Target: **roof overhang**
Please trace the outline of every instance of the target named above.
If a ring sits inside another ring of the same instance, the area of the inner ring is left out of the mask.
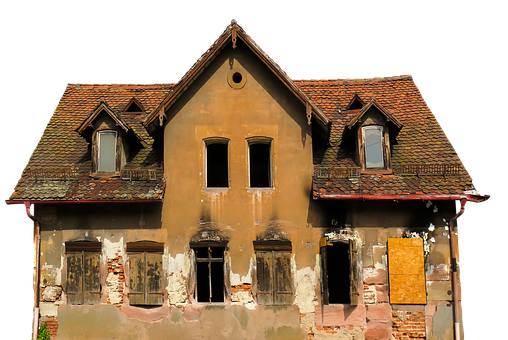
[[[466,193],[462,194],[451,195],[437,194],[419,194],[397,195],[358,195],[336,194],[320,194],[314,197],[315,200],[378,200],[386,200],[401,201],[408,200],[416,201],[439,200],[455,201],[465,199],[468,201],[479,203],[489,199],[491,195],[483,195],[477,194]]]
[[[216,41],[210,48],[194,65],[174,87],[165,98],[152,112],[145,120],[144,125],[146,128],[158,119],[161,127],[166,116],[165,112],[182,94],[190,85],[203,71],[223,48],[230,42],[233,44],[233,48],[236,48],[238,38],[245,43],[248,47],[298,99],[306,108],[307,118],[309,124],[313,121],[317,123],[323,130],[328,131],[330,125],[330,121],[326,116],[310,99],[288,76],[245,32],[237,23],[234,19],[222,35]]]
[[[139,200],[5,200],[6,204],[65,204],[80,204],[101,203],[99,204],[108,203],[162,203],[164,199],[149,199],[143,200],[137,199]]]

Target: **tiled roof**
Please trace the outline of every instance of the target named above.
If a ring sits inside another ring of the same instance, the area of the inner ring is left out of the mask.
[[[391,163],[394,174],[359,174],[355,176],[315,176],[313,189],[315,196],[326,194],[361,195],[452,194],[461,194],[465,191],[473,189],[472,181],[451,144],[423,99],[411,76],[385,78],[328,80],[301,80],[295,82],[328,117],[332,122],[330,137],[330,146],[314,149],[314,166],[321,168],[358,168],[359,164],[355,163],[354,149],[346,148],[341,145],[344,130],[347,124],[358,113],[345,110],[356,93],[365,104],[373,98],[403,125],[391,150]],[[401,170],[405,166],[415,165],[455,165],[456,170],[450,173],[439,174],[430,172],[423,172],[418,175],[413,173],[409,174]]]
[[[294,81],[332,122],[328,146],[314,148],[314,164],[316,169],[326,169],[329,175],[314,177],[313,195],[417,195],[426,194],[455,195],[474,188],[471,179],[444,133],[424,101],[410,76],[349,80],[302,80]],[[153,85],[69,85],[60,102],[9,201],[32,201],[161,200],[164,193],[163,164],[162,149],[155,147],[153,138],[149,135],[143,124],[144,119],[158,106],[174,85],[170,84]],[[352,149],[341,145],[344,129],[359,111],[347,111],[347,106],[356,94],[366,104],[374,98],[391,116],[403,125],[392,146],[391,159],[393,174],[361,174]],[[92,165],[88,142],[76,130],[98,106],[102,101],[130,128],[146,147],[140,149],[127,163],[123,169],[142,170],[137,173],[124,173],[121,177],[96,179],[90,176]],[[145,113],[123,113],[126,107],[133,97],[145,108]],[[414,170],[423,165],[433,169],[438,168],[438,172]],[[444,165],[452,165],[454,169],[439,169]],[[150,181],[149,170],[156,175]],[[339,169],[336,173],[329,169]]]
[[[173,86],[172,84],[138,85],[91,85],[69,84],[66,89],[40,141],[31,157],[15,190],[9,200],[14,201],[59,201],[76,200],[85,201],[108,200],[162,200],[164,187],[162,156],[162,149],[154,146],[154,141],[142,124],[144,119],[160,102]],[[129,158],[124,168],[137,171],[124,171],[120,177],[95,179],[90,176],[92,166],[89,145],[85,138],[75,130],[97,107],[101,100],[105,102],[137,136],[146,147],[142,148]],[[134,96],[145,109],[145,113],[123,113],[127,105]],[[148,170],[152,176],[150,181]]]

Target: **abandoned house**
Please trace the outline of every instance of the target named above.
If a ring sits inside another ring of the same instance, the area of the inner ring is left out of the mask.
[[[34,329],[46,321],[53,339],[462,339],[462,330],[456,222],[468,201],[481,202],[488,198],[477,193],[464,166],[423,99],[411,76],[365,79],[291,80],[234,20],[177,84],[107,85],[69,84],[7,204],[25,204],[28,217],[34,221],[35,245],[35,290]]]

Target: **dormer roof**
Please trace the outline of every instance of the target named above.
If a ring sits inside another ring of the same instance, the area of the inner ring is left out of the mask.
[[[350,130],[365,114],[370,108],[374,107],[382,114],[386,117],[388,121],[392,123],[399,129],[402,127],[402,123],[393,115],[387,110],[373,97],[370,102],[363,106],[363,108],[351,119],[347,125]]]
[[[77,132],[81,134],[88,128],[93,128],[93,123],[102,112],[106,113],[109,117],[115,121],[116,125],[123,129],[126,132],[130,130],[127,124],[123,122],[122,118],[115,114],[104,100],[100,100],[99,104],[97,106],[90,114],[76,129]]]

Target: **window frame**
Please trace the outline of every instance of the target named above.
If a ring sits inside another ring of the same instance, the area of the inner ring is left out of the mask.
[[[104,130],[97,131],[97,172],[116,172],[117,170],[118,137],[118,131],[106,129]],[[104,168],[106,162],[108,163],[112,161],[109,159],[102,161],[102,149],[105,147],[102,143],[102,138],[107,135],[114,135],[114,143],[111,145],[115,147],[113,151],[114,157],[113,161],[114,163],[114,170],[105,169],[101,169],[101,164],[104,164]]]
[[[162,256],[164,252],[164,243],[149,241],[140,241],[138,242],[131,242],[127,243],[127,252],[129,267],[129,280],[128,285],[129,289],[128,293],[129,305],[142,307],[147,306],[153,307],[156,306],[162,306],[164,302],[164,293],[163,270]],[[136,268],[138,269],[138,276],[133,275]],[[157,269],[158,271],[158,279],[157,277]]]
[[[194,267],[192,272],[193,276],[193,283],[190,296],[191,295],[195,302],[206,304],[224,304],[228,300],[227,273],[227,263],[226,259],[227,249],[227,242],[194,242],[189,245],[192,250],[193,265]],[[201,301],[199,294],[198,283],[199,278],[198,275],[199,268],[198,267],[198,262],[204,263],[208,263],[208,301]],[[215,280],[220,281],[216,279],[217,275],[212,275],[211,263],[222,263],[222,301],[212,301],[213,295],[213,286],[212,282]],[[211,248],[222,248],[222,258],[213,258]],[[207,247],[207,257],[197,257],[197,249],[202,249]]]
[[[102,290],[100,270],[102,244],[100,242],[82,241],[71,241],[65,243],[66,267],[66,280],[65,291],[67,299],[67,304],[74,305],[92,305],[100,303]],[[72,259],[79,260],[79,266],[75,261],[72,265]],[[79,272],[75,272],[74,268],[79,269]],[[77,281],[75,285],[72,284]]]
[[[104,175],[109,176],[114,175],[119,175],[121,170],[122,156],[123,145],[121,132],[115,129],[109,128],[97,129],[99,130],[94,131],[92,142],[92,175]],[[101,162],[100,158],[101,156],[101,135],[108,133],[115,133],[115,143],[114,158],[115,170],[100,170]]]
[[[358,305],[359,301],[359,293],[358,256],[358,252],[355,240],[354,239],[344,240],[339,240],[331,242],[325,237],[320,240],[321,277],[321,288],[322,304],[327,305],[331,304]],[[345,245],[349,245],[347,266],[349,269],[349,301],[341,302],[329,302],[330,288],[328,272],[329,272],[328,263],[327,248],[339,243]]]
[[[380,172],[387,171],[391,172],[391,158],[389,137],[388,130],[386,126],[382,124],[368,124],[358,127],[358,144],[359,158],[362,171],[367,172],[371,171],[375,173]],[[367,167],[367,159],[366,130],[373,130],[375,129],[380,131],[381,152],[383,164],[382,166],[377,166]]]
[[[277,306],[286,306],[292,304],[294,295],[293,278],[291,267],[292,246],[291,241],[253,241],[256,258],[256,301],[258,305]]]
[[[225,138],[217,137],[210,138],[204,139],[204,166],[205,172],[204,170],[205,177],[204,175],[205,188],[222,188],[222,189],[231,187],[230,186],[230,150],[229,139]],[[210,145],[215,145],[218,144],[226,145],[226,162],[225,166],[227,171],[227,185],[221,186],[209,186],[209,176],[210,172],[208,158],[208,149]]]
[[[247,159],[248,187],[251,188],[257,189],[274,188],[274,183],[273,160],[273,139],[268,137],[253,137],[248,139],[247,140]],[[268,145],[269,149],[268,154],[269,157],[267,166],[268,174],[268,182],[266,186],[252,186],[253,174],[252,168],[253,164],[252,162],[251,147],[254,145]]]

